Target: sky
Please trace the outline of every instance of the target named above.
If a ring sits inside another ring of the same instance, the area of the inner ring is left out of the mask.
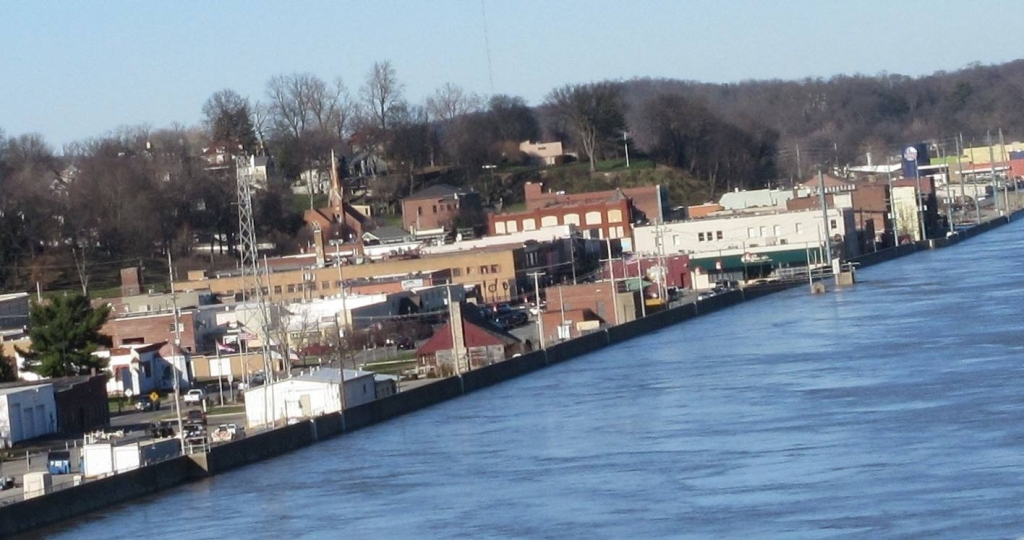
[[[497,93],[518,95],[537,105],[552,88],[568,83],[652,76],[712,82],[734,82],[750,79],[788,79],[888,72],[914,76],[961,68],[973,62],[996,64],[1024,57],[1024,44],[1013,34],[1024,18],[1024,2],[1013,0],[661,0],[476,0],[244,1],[220,0],[64,2],[53,0],[4,0],[0,7],[0,128],[8,134],[41,133],[58,151],[63,144],[108,134],[121,126],[147,124],[155,128],[199,123],[203,101],[219,89],[230,88],[255,101],[263,98],[267,80],[276,75],[307,71],[330,81],[340,76],[355,95],[375,61],[391,60],[411,102],[421,102],[443,83],[451,82],[482,95]]]

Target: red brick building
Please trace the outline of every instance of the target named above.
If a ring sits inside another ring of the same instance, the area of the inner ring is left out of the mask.
[[[613,298],[611,283],[607,281],[574,285],[565,285],[550,287],[544,290],[548,313],[565,311],[570,312],[577,310],[589,310],[609,324],[620,324],[634,320],[640,316],[640,304],[639,294],[634,292],[622,292],[622,283],[617,278],[616,285],[620,292]],[[618,318],[615,311],[618,307]]]
[[[612,199],[619,192],[630,200],[635,210],[634,215],[634,222],[663,222],[669,214],[668,207],[668,200],[666,190],[660,185],[620,188],[613,190],[572,194],[561,192],[550,191],[545,192],[541,182],[527,182],[524,187],[526,207],[528,211],[555,205],[576,204],[585,204],[606,201]]]
[[[616,190],[613,198],[603,201],[584,203],[552,205],[525,211],[493,214],[488,215],[488,234],[494,236],[538,229],[544,227],[571,224],[576,226],[580,231],[591,232],[587,236],[594,238],[632,238],[633,207],[629,199]]]
[[[175,334],[173,313],[165,312],[141,315],[131,315],[109,319],[100,330],[102,334],[110,336],[112,340],[112,348],[121,347],[132,344],[143,344],[167,342],[173,343],[176,338]],[[196,352],[195,312],[190,310],[181,312],[179,319],[179,328],[181,336],[181,347],[187,352]]]
[[[479,194],[444,184],[438,184],[419,191],[402,200],[403,228],[414,233],[420,231],[442,228],[449,228],[454,220],[461,216],[471,217],[473,213],[479,213],[483,211]]]

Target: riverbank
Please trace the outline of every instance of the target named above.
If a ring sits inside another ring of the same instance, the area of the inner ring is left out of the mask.
[[[289,452],[338,435],[365,427],[500,383],[506,380],[590,353],[711,312],[769,295],[787,287],[779,285],[735,291],[652,315],[648,317],[560,344],[456,377],[445,379],[337,414],[328,415],[214,448],[209,453],[179,458],[156,465],[88,483],[40,498],[0,508],[0,537],[24,532],[161,491],[171,487]],[[863,267],[902,257],[918,251],[944,247],[1010,222],[1018,216],[984,224],[968,233],[945,239],[873,253],[856,261]]]

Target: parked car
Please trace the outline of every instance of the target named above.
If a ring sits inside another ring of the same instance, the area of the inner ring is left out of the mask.
[[[149,425],[148,432],[154,438],[174,437],[174,433],[173,429],[169,422],[163,421],[154,422]]]
[[[201,444],[205,443],[207,434],[205,426],[200,424],[189,424],[184,427],[183,437],[189,444]]]
[[[205,412],[198,409],[194,409],[187,412],[186,421],[189,424],[195,424],[206,425],[207,421],[207,416]]]
[[[206,393],[201,389],[190,389],[184,396],[184,404],[198,404],[202,402],[206,397]]]
[[[151,399],[148,395],[138,397],[135,403],[135,410],[147,412],[150,411],[158,411],[161,407],[161,403],[159,399],[155,401]]]

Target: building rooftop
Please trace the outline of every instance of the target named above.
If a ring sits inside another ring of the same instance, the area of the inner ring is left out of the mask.
[[[33,390],[37,391],[45,387],[52,387],[52,384],[47,382],[43,384],[19,385],[13,386],[7,386],[0,388],[0,396],[7,395],[24,391]]]
[[[329,384],[340,384],[339,370],[336,368],[320,368],[292,377],[292,380],[300,380],[324,383]],[[344,369],[344,377],[346,381],[374,374],[369,371]],[[282,381],[287,381],[287,378]]]
[[[437,184],[418,191],[405,198],[405,200],[440,199],[463,194],[467,191],[447,184]]]

